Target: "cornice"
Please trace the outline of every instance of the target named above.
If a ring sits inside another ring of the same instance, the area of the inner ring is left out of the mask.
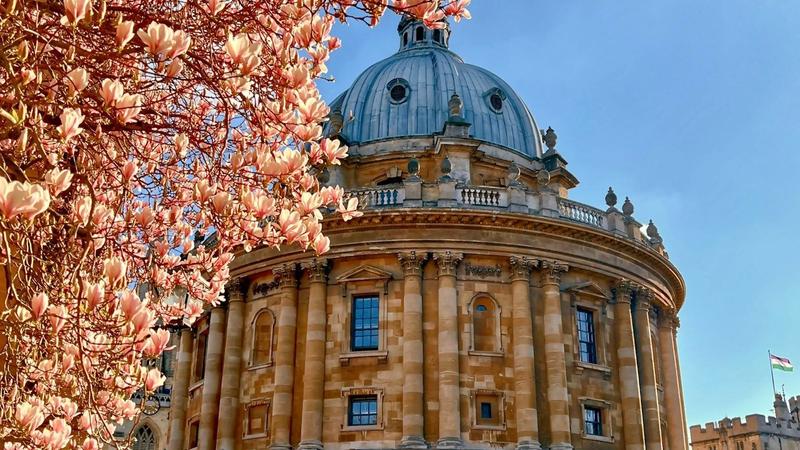
[[[545,237],[607,252],[644,267],[661,277],[670,290],[669,298],[680,310],[685,296],[685,284],[683,278],[672,263],[645,244],[612,234],[604,230],[566,220],[526,214],[455,208],[389,208],[374,210],[365,210],[363,216],[345,222],[339,217],[327,217],[323,223],[323,231],[335,241],[328,258],[355,256],[364,250],[349,245],[344,248],[336,248],[335,235],[343,233],[377,231],[382,245],[387,252],[394,253],[424,248],[428,251],[443,251],[453,243],[432,244],[426,248],[427,241],[424,237],[413,241],[392,241],[387,230],[391,229],[415,227],[424,229],[457,227],[461,229],[489,230],[505,232],[518,232],[530,235],[532,239]],[[261,248],[253,251],[245,258],[235,258],[231,271],[233,275],[256,273],[259,267],[263,270],[276,264],[296,261],[307,258],[303,252],[286,247],[279,253],[273,249]],[[554,257],[576,268],[580,268],[584,265],[567,254],[559,254]],[[510,244],[502,251],[523,256],[525,248]],[[632,274],[610,271],[608,276],[627,277],[636,277]],[[614,267],[613,263],[596,259],[596,266]],[[527,255],[533,258],[541,257],[534,252]],[[374,248],[375,243],[366,243],[368,248]],[[391,241],[394,245],[385,245]],[[486,251],[482,254],[494,254]],[[647,279],[637,280],[643,283]]]

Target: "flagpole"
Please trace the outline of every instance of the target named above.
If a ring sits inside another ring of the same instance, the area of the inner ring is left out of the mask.
[[[773,392],[774,396],[777,392],[775,385],[774,374],[774,370],[771,359],[771,352],[772,351],[768,350],[768,358],[770,366],[771,376],[772,382]]]

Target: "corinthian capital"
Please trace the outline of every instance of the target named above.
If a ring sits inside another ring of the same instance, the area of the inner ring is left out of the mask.
[[[622,279],[616,283],[616,285],[612,289],[614,296],[614,302],[626,303],[631,304],[631,296],[635,289],[635,284],[628,280]]]
[[[316,258],[309,261],[302,263],[301,266],[302,269],[307,271],[309,275],[311,282],[327,282],[327,277],[328,259],[318,259]]]
[[[444,252],[438,252],[434,253],[433,258],[436,262],[439,268],[439,276],[450,275],[455,277],[456,269],[463,258],[463,253],[459,253],[448,251]]]
[[[635,310],[647,310],[649,311],[652,307],[652,303],[654,298],[654,294],[652,290],[648,288],[641,286],[636,286],[635,290],[636,294],[636,299]]]
[[[560,284],[562,274],[568,271],[569,267],[568,265],[556,261],[542,260],[540,263],[543,284]]]
[[[511,256],[510,259],[510,264],[512,272],[512,280],[530,280],[530,272],[536,265],[536,260],[531,259],[524,257]]]
[[[660,308],[658,311],[658,327],[661,328],[671,330],[674,334],[680,325],[680,322],[675,309],[671,308],[668,309],[664,308]]]
[[[248,280],[240,277],[230,279],[226,286],[226,290],[227,296],[229,302],[243,301],[248,287]]]
[[[398,253],[398,258],[402,266],[406,276],[413,275],[417,276],[421,275],[423,265],[427,258],[427,252],[417,251],[410,251]]]
[[[278,279],[281,288],[293,288],[297,287],[297,283],[296,264],[291,263],[289,264],[284,264],[277,266],[273,268],[273,272]]]

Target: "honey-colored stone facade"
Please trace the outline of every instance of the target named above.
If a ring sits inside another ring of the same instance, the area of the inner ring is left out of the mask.
[[[396,138],[350,146],[350,156],[321,179],[324,183],[340,185],[359,199],[364,215],[347,222],[333,214],[325,218],[324,231],[331,239],[331,250],[320,258],[292,247],[255,249],[234,258],[227,302],[209,311],[189,330],[183,330],[168,430],[170,450],[328,449],[441,448],[688,450],[688,444],[676,342],[677,315],[686,294],[683,279],[669,260],[657,230],[651,222],[645,234],[633,215],[633,205],[627,198],[620,211],[613,191],[606,196],[607,211],[567,200],[568,191],[579,183],[556,148],[553,130],[544,136],[548,151],[532,156],[472,138],[454,98],[450,117],[437,135]],[[377,348],[354,350],[354,298],[366,295],[377,298]],[[591,319],[594,363],[580,359],[578,312]],[[351,399],[365,399],[378,403],[369,423],[350,424]],[[585,422],[594,413],[595,425]]]

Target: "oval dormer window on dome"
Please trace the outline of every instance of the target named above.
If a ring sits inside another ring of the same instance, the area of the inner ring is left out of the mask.
[[[506,94],[498,88],[495,88],[488,91],[484,96],[491,110],[496,113],[502,113],[502,112],[506,98]]]
[[[399,78],[395,78],[388,83],[386,88],[389,92],[390,100],[393,104],[399,104],[405,102],[408,98],[410,90],[409,84],[406,80]]]

